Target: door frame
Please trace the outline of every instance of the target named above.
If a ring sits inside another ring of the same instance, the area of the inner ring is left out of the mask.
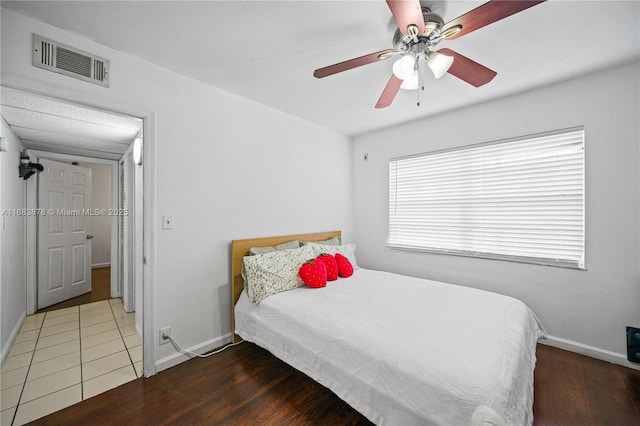
[[[137,200],[140,195],[136,188],[138,176],[136,168],[141,166],[134,163],[133,156],[135,140],[126,150],[119,162],[119,208],[128,210],[128,215],[119,217],[120,233],[124,238],[119,240],[120,280],[120,297],[122,297],[125,312],[132,312],[136,310],[135,296],[136,290],[130,282],[136,282],[136,277],[139,272],[136,267],[136,256],[140,256],[140,248],[136,244],[136,238],[139,234],[139,229],[135,224],[140,216]],[[121,205],[123,189],[124,193],[125,205]],[[144,137],[140,134],[136,139]]]
[[[38,302],[37,295],[37,220],[27,220],[26,229],[27,237],[26,241],[27,261],[27,315],[35,314]],[[31,158],[42,158],[57,161],[75,161],[89,163],[111,165],[111,208],[118,209],[119,190],[118,179],[118,160],[110,160],[66,154],[62,154],[28,149],[28,153]],[[119,297],[120,291],[118,279],[120,268],[118,252],[118,216],[112,216],[110,228],[111,249],[110,260],[111,265],[110,294],[112,298]],[[36,210],[38,194],[37,179],[28,179],[26,190],[27,208]]]
[[[50,98],[80,105],[99,110],[137,117],[143,119],[143,132],[144,136],[143,151],[143,200],[142,204],[143,218],[143,249],[142,253],[143,289],[143,373],[146,378],[156,374],[156,347],[158,343],[156,320],[155,291],[157,230],[155,225],[158,216],[155,198],[156,188],[156,135],[157,121],[156,112],[146,107],[99,95],[94,92],[83,91],[61,86],[53,86],[49,83],[15,75],[3,76],[2,87],[34,94],[46,98]],[[35,258],[27,253],[26,266],[28,279],[31,273],[31,279],[35,278]],[[36,235],[27,233],[25,237],[29,241]],[[27,187],[35,183],[30,178],[27,182]]]

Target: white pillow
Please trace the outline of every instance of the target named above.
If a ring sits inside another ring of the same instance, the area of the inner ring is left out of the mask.
[[[275,251],[282,250],[295,249],[301,247],[301,242],[298,240],[294,240],[289,242],[283,243],[276,246],[255,247],[251,247],[249,251],[249,255],[254,255],[263,254]]]
[[[319,244],[317,243],[310,242],[305,245],[313,248],[316,257],[321,254],[326,253],[334,255],[338,252],[347,258],[353,266],[354,270],[359,269],[359,266],[357,265],[355,253],[356,248],[356,244],[336,245]]]
[[[244,279],[244,286],[250,300],[257,304],[270,295],[304,286],[303,282],[298,275],[299,268],[308,260],[316,257],[314,249],[308,246],[304,246],[299,248],[272,252],[264,254],[243,257],[242,275]]]
[[[309,243],[328,245],[341,245],[341,238],[336,236],[329,239],[321,241],[309,242],[302,242],[302,245],[311,244]]]

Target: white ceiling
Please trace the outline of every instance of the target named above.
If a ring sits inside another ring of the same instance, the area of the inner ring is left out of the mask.
[[[1,95],[1,115],[27,148],[52,152],[111,159],[119,159],[131,143],[142,130],[142,120],[135,118],[113,114],[63,102],[3,87]]]
[[[573,1],[551,0],[457,39],[441,43],[439,47],[448,47],[496,71],[498,76],[486,86],[475,88],[448,74],[439,80],[428,77],[420,108],[416,106],[416,91],[401,92],[389,108],[378,110],[373,108],[391,74],[392,60],[382,61],[319,80],[312,76],[314,69],[391,47],[394,28],[390,23],[390,12],[384,0],[365,1],[131,1],[127,2],[79,1],[46,1],[2,2],[3,7],[84,36],[100,43],[169,68],[227,91],[350,135],[354,135],[418,118],[504,96],[621,64],[637,61],[640,56],[640,1]],[[429,2],[446,22],[484,3],[480,1]]]

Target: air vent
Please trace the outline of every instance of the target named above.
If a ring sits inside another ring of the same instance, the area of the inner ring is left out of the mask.
[[[109,88],[109,60],[46,38],[35,34],[33,36],[33,65],[37,67],[62,74]]]

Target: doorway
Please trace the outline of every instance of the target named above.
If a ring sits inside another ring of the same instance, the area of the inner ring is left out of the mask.
[[[23,85],[15,82],[9,85],[5,82],[1,86],[0,96],[3,118],[29,150],[32,160],[44,153],[53,160],[66,161],[71,156],[81,162],[88,161],[107,165],[111,167],[112,188],[119,188],[119,163],[126,151],[126,157],[135,163],[136,185],[134,197],[138,213],[135,217],[136,234],[135,241],[135,281],[142,285],[136,286],[135,299],[136,311],[142,318],[138,320],[144,340],[144,375],[148,377],[155,374],[155,307],[153,303],[153,287],[155,272],[155,208],[153,202],[153,195],[155,191],[155,139],[156,113],[146,107],[125,103],[95,94],[89,94],[78,91],[65,91],[64,95],[46,86]],[[37,283],[37,268],[36,219],[32,216],[25,219],[25,227],[27,302],[27,314],[34,314],[37,309],[36,287]],[[118,280],[119,275],[118,228],[112,224],[110,287],[111,297],[121,296],[122,287]],[[24,207],[34,209],[37,205],[36,179],[26,180]],[[34,114],[43,128],[33,129],[16,122]],[[107,122],[97,127],[86,117],[107,116]],[[114,209],[118,209],[120,193],[114,189],[112,193],[112,204]],[[104,134],[105,129],[116,130],[107,138],[96,138],[96,134]],[[123,147],[121,141],[123,135],[130,138]],[[138,152],[134,151],[134,145],[138,146]],[[56,93],[55,98],[48,93]]]
[[[77,162],[80,168],[95,163],[109,171],[110,205],[106,217],[109,222],[107,261],[91,261],[90,272],[96,271],[100,268],[109,268],[107,276],[109,300],[85,304],[73,308],[54,306],[60,308],[36,314],[38,307],[37,279],[38,275],[38,221],[36,217],[27,218],[25,237],[27,249],[27,313],[31,314],[24,323],[25,338],[42,334],[32,332],[31,328],[37,327],[44,332],[42,348],[48,353],[77,346],[82,353],[81,364],[73,367],[63,375],[79,369],[84,372],[84,361],[93,363],[87,371],[99,364],[101,359],[128,359],[131,365],[125,368],[133,368],[138,378],[142,372],[142,340],[144,327],[151,327],[151,321],[144,321],[144,315],[150,315],[151,310],[143,309],[143,281],[149,286],[149,278],[145,277],[143,258],[144,236],[144,210],[149,204],[143,200],[144,186],[141,162],[135,163],[133,175],[136,179],[134,189],[129,195],[133,218],[127,234],[131,246],[128,267],[132,270],[130,282],[136,291],[133,312],[125,311],[121,297],[123,291],[121,278],[119,213],[121,213],[119,172],[121,159],[133,159],[133,140],[123,145],[115,141],[117,134],[100,139],[96,135],[113,124],[97,125],[86,119],[87,115],[122,118],[126,121],[137,123],[138,127],[133,135],[138,145],[144,140],[142,131],[145,120],[67,102],[13,89],[2,87],[2,116],[26,148],[32,162],[40,158],[67,163]],[[26,181],[26,208],[31,209],[38,207],[38,182],[33,177]],[[47,129],[31,129],[23,122],[18,123],[13,118],[36,115]],[[32,362],[51,364],[53,360],[43,358],[39,340],[33,347]],[[58,337],[65,338],[74,334],[81,336],[77,343],[64,342],[53,343]],[[37,110],[26,108],[13,102],[27,97]],[[147,376],[155,373],[152,355],[145,371]],[[59,111],[85,114],[81,117],[56,115]],[[82,373],[81,378],[106,380],[107,374],[94,377]],[[82,398],[92,394],[96,387],[84,394],[85,382],[80,384]],[[77,331],[64,330],[72,322],[80,325]],[[34,396],[33,402],[25,400],[25,411],[39,399]],[[66,362],[76,355],[66,354],[58,356]],[[47,105],[56,105],[52,113],[45,110]],[[74,127],[78,128],[82,135],[73,134]],[[19,109],[20,114],[12,115],[13,109]],[[47,140],[35,140],[41,135]],[[25,389],[30,380],[25,377]],[[73,317],[74,321],[64,321]]]

